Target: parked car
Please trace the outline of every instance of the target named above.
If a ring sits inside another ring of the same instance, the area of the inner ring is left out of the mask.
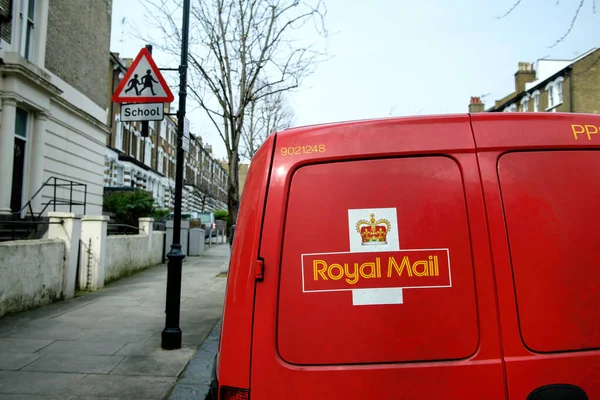
[[[198,221],[200,223],[200,227],[205,230],[205,238],[208,238],[212,231],[212,238],[217,236],[216,226],[214,213],[210,212],[184,211],[182,211],[182,220],[194,221]],[[168,220],[172,220],[174,218],[174,214],[172,211],[167,217]]]
[[[212,400],[239,399],[322,399],[499,400],[600,399],[600,280],[599,255],[595,239],[600,221],[600,139],[598,114],[548,113],[487,113],[362,121],[296,128],[272,134],[253,157],[240,205],[228,277],[219,346],[211,386]]]
[[[205,226],[205,236],[207,239],[212,231],[212,237],[217,237],[216,224],[215,215],[211,212],[198,212],[198,218],[201,222],[203,226]]]

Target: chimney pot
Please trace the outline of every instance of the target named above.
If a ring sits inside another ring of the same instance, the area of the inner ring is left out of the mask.
[[[518,62],[518,69],[515,75],[515,89],[516,93],[520,93],[524,91],[526,83],[533,82],[536,78],[536,74],[534,69],[532,63],[528,62]]]
[[[482,102],[480,97],[476,96],[471,96],[470,100],[469,109],[469,113],[484,112],[484,105]]]

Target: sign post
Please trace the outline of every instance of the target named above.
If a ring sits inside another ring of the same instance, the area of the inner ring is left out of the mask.
[[[177,139],[177,149],[175,187],[174,219],[173,242],[167,256],[168,260],[166,298],[166,312],[165,326],[161,335],[161,345],[164,350],[180,349],[182,344],[182,332],[180,328],[180,307],[181,293],[182,263],[185,256],[182,251],[181,238],[181,214],[184,158],[183,142],[186,137],[189,141],[189,129],[186,129],[189,123],[185,117],[186,112],[187,66],[189,31],[190,0],[183,0],[183,15],[181,60],[179,68],[180,79]],[[141,50],[112,96],[112,101],[116,103],[130,103],[121,105],[122,116],[121,121],[147,121],[162,120],[164,116],[163,102],[173,103],[174,97],[159,69],[154,62],[151,55],[151,45]]]
[[[168,265],[166,299],[166,313],[165,326],[161,336],[161,344],[163,349],[168,350],[181,348],[182,340],[182,332],[179,325],[180,317],[181,284],[182,274],[182,263],[185,256],[182,251],[180,236],[181,228],[181,209],[182,197],[184,157],[183,144],[186,108],[188,51],[189,29],[190,0],[183,0],[183,9],[182,37],[181,60],[179,69],[180,77],[179,100],[179,109],[177,113],[178,125],[176,171],[174,219],[173,240],[170,251],[167,255],[169,260]]]

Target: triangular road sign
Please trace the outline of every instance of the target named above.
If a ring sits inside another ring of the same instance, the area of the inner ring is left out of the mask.
[[[112,101],[116,103],[146,103],[173,102],[174,96],[165,81],[157,66],[154,62],[150,53],[147,48],[142,48],[130,67],[127,73],[112,96]]]

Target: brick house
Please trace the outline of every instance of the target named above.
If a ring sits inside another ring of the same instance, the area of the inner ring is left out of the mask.
[[[472,97],[469,106],[469,112],[556,112],[591,113],[596,114],[600,113],[600,49],[595,48],[572,60],[539,60],[535,70],[533,64],[525,62],[519,62],[517,71],[515,75],[515,90],[503,98],[496,101],[494,106],[486,110],[479,97]]]
[[[105,138],[108,132],[106,121],[106,90],[109,80],[107,55],[109,51],[111,24],[112,0],[76,2],[68,0],[0,0],[0,95],[2,106],[0,122],[0,214],[26,216],[23,208],[30,200],[34,214],[41,213],[47,203],[51,203],[49,209],[58,201],[86,203],[86,214],[100,215],[102,211],[103,178],[102,173]],[[67,187],[54,188],[43,184],[52,176],[76,184],[72,191]],[[59,205],[56,211],[69,211],[69,204]],[[77,213],[83,213],[82,207],[72,209]],[[87,185],[87,192],[77,183]]]
[[[149,121],[148,137],[142,137],[141,133],[142,129],[141,122],[125,122],[120,120],[120,105],[112,102],[109,95],[108,102],[109,113],[108,122],[110,131],[106,139],[106,147],[104,155],[104,187],[131,187],[140,188],[152,192],[157,207],[173,209],[174,203],[177,127],[177,118],[166,115],[163,121]],[[189,152],[185,152],[184,165],[184,181],[182,207],[183,211],[208,211],[226,207],[227,174],[213,158],[210,146],[203,146],[201,137],[191,134]],[[108,89],[111,95],[124,77],[134,59],[121,59],[118,53],[110,53],[110,73],[112,78]],[[170,113],[170,104],[165,104],[165,113]]]

